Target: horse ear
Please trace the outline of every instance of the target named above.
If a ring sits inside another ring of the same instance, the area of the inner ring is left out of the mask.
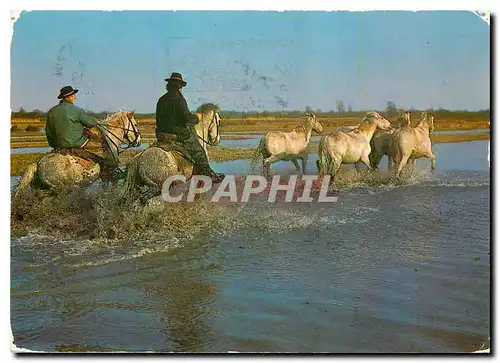
[[[127,111],[127,116],[130,120],[131,119],[135,116],[135,111],[130,111],[128,113]]]

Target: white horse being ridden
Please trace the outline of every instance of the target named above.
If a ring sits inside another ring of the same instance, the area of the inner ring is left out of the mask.
[[[279,131],[267,133],[265,137],[261,139],[258,147],[255,152],[254,156],[252,160],[252,165],[254,165],[257,159],[262,155],[263,164],[263,168],[265,176],[269,176],[271,164],[278,161],[292,161],[297,171],[300,171],[299,165],[296,159],[301,159],[302,163],[302,173],[305,173],[308,156],[307,148],[311,137],[312,131],[319,133],[323,132],[323,128],[313,113],[307,113],[306,118],[292,132],[283,132]]]
[[[391,129],[391,123],[377,112],[372,111],[366,114],[357,128],[347,132],[335,131],[321,138],[319,145],[317,166],[320,175],[329,174],[332,176],[330,183],[333,183],[335,177],[342,164],[363,162],[369,170],[371,169],[369,161],[369,155],[371,151],[370,141],[376,129],[387,130]]]
[[[165,180],[172,175],[184,175],[188,180],[198,172],[196,166],[180,152],[174,149],[167,151],[160,147],[155,145],[151,145],[140,153],[134,156],[127,166],[126,177],[122,194],[124,196],[131,193],[139,187],[146,186],[149,191],[146,195],[157,195],[161,194],[162,187]],[[219,113],[219,106],[212,103],[207,103],[200,106],[196,112],[199,115],[200,121],[194,129],[198,141],[206,150],[206,145],[215,146],[219,144],[220,140],[220,125],[221,119]]]
[[[390,157],[389,166],[393,161],[396,169],[396,177],[400,176],[402,170],[407,163],[409,159],[412,159],[414,169],[416,165],[416,159],[424,157],[431,159],[431,168],[434,173],[436,166],[435,161],[436,157],[432,150],[432,145],[430,137],[430,133],[434,130],[434,118],[430,112],[422,112],[421,117],[416,127],[406,126],[396,130],[392,136],[389,157]]]
[[[24,174],[15,192],[15,198],[20,197],[30,185],[36,189],[47,189],[60,190],[72,185],[85,185],[93,182],[99,179],[101,172],[99,164],[92,161],[85,160],[80,157],[70,154],[64,155],[59,152],[53,152],[45,155],[36,162],[28,165]],[[135,147],[140,146],[141,139],[134,111],[119,111],[108,116],[104,122],[98,126],[101,130],[103,141],[101,145],[103,150],[104,158],[110,160],[110,163],[118,167],[119,163],[119,154],[122,149],[121,145],[125,144],[128,147]]]

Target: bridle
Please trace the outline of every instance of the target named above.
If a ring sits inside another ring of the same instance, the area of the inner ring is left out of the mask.
[[[219,135],[220,122],[217,117],[217,114],[218,112],[214,110],[212,118],[207,128],[207,130],[210,130],[215,121],[216,129],[216,135]],[[211,142],[206,140],[205,137],[205,128],[203,128],[203,137],[198,135],[193,129],[193,131],[198,138],[204,143],[207,145],[212,145],[212,143]]]
[[[128,116],[127,117],[128,123],[127,127],[114,126],[110,126],[105,124],[99,124],[96,126],[100,129],[103,139],[106,143],[107,147],[111,150],[110,144],[112,144],[117,151],[124,150],[134,147],[140,146],[140,142],[137,141],[140,136],[139,130],[138,130],[136,125],[132,122]],[[111,131],[111,128],[119,129],[124,131],[124,138],[118,137],[115,133]],[[131,140],[128,135],[131,127],[135,139]],[[111,153],[115,162],[118,163],[115,155],[112,151]],[[126,140],[128,146],[122,147],[121,144],[125,143]],[[108,135],[111,135],[118,140],[118,145],[113,138]]]

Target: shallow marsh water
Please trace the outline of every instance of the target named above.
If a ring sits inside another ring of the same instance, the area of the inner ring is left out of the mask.
[[[156,236],[124,241],[79,238],[66,240],[34,233],[11,239],[11,325],[17,347],[44,351],[67,350],[96,350],[212,352],[240,351],[339,352],[468,352],[478,349],[490,336],[490,178],[488,164],[488,142],[435,144],[438,170],[435,176],[429,173],[429,160],[417,162],[421,171],[402,185],[394,185],[381,173],[377,180],[359,176],[339,187],[338,202],[305,204],[268,203],[259,199],[244,205],[229,205],[214,207],[219,222],[183,236]],[[215,170],[243,175],[250,173],[248,159],[215,164]],[[273,163],[273,172],[295,173],[292,163]],[[307,170],[313,174],[315,157],[311,154]],[[350,167],[344,173],[356,175]],[[380,167],[386,168],[385,158]]]

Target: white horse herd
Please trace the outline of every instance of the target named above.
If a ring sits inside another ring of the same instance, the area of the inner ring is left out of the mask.
[[[401,112],[397,122],[393,125],[379,113],[372,111],[366,113],[357,125],[341,127],[322,137],[319,143],[317,166],[320,176],[329,175],[332,184],[342,164],[355,164],[357,170],[361,162],[370,170],[377,169],[383,155],[388,155],[390,171],[394,169],[397,178],[404,167],[410,160],[415,169],[417,158],[431,158],[431,168],[435,170],[435,156],[432,150],[430,135],[434,128],[434,118],[429,112],[422,112],[421,118],[415,126],[411,126],[409,112]],[[305,118],[290,132],[270,132],[262,138],[255,152],[252,165],[261,157],[265,176],[269,176],[271,164],[280,161],[287,160],[293,162],[298,172],[305,173],[308,157],[308,148],[313,131],[321,135],[324,129],[314,113],[307,113]],[[163,182],[169,175],[181,173],[188,178],[196,172],[192,163],[175,151],[166,151],[155,145],[151,146],[134,156],[127,166],[125,185],[126,195],[142,184],[159,192]],[[99,176],[99,167],[95,165],[80,166],[73,156],[64,156],[57,153],[51,153],[35,163],[28,166],[16,192],[16,197],[32,183],[41,187],[58,188],[66,185],[83,184],[96,180]],[[107,118],[103,133],[114,147],[103,147],[104,154],[110,156],[118,166],[121,143],[128,143],[128,147],[140,145],[140,134],[133,112],[120,111]],[[200,143],[206,150],[206,144],[216,146],[220,140],[220,119],[218,106],[213,104],[204,104],[197,110],[201,120],[199,127],[194,130]],[[303,162],[301,171],[298,162],[299,158]]]
[[[330,175],[332,184],[336,175],[343,164],[354,164],[359,171],[359,163],[363,163],[368,170],[376,170],[383,155],[387,155],[389,160],[388,167],[399,178],[404,167],[411,160],[414,169],[416,165],[416,158],[431,158],[431,170],[435,171],[435,156],[432,150],[430,135],[434,128],[434,117],[428,112],[422,112],[421,118],[415,126],[411,126],[410,111],[400,110],[396,123],[392,124],[378,112],[372,111],[365,114],[360,123],[354,126],[344,126],[322,136],[319,142],[317,168],[320,175]],[[297,160],[302,159],[302,174],[306,171],[308,148],[312,132],[322,133],[323,128],[313,113],[307,113],[305,119],[292,132],[270,132],[261,139],[253,158],[252,166],[261,156],[264,175],[268,176],[271,164],[278,161],[292,161],[299,172],[300,170]]]

